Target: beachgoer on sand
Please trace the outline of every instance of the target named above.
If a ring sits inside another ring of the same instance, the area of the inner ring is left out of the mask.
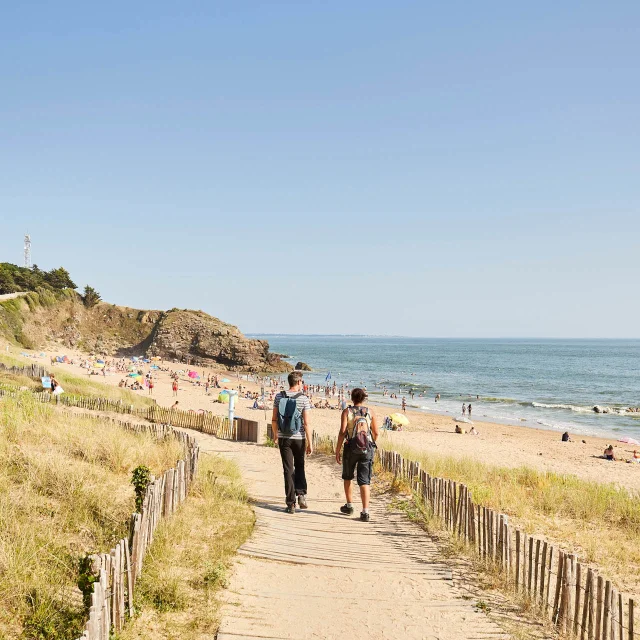
[[[611,461],[615,461],[615,457],[613,447],[612,445],[608,445],[608,446],[604,451],[604,458]]]
[[[352,502],[352,482],[356,474],[362,505],[360,519],[365,522],[369,521],[370,486],[375,449],[379,431],[377,419],[363,403],[368,398],[364,389],[354,388],[351,394],[352,405],[346,408],[341,415],[341,422],[336,449],[336,462],[342,465],[342,478],[344,482],[344,487],[346,503],[340,508],[341,514],[352,515],[354,510]]]
[[[564,432],[562,435],[562,442],[571,442],[570,436],[569,432]]]
[[[285,488],[286,512],[293,514],[296,509],[296,497],[301,510],[308,507],[306,498],[307,490],[307,483],[305,473],[305,450],[307,455],[312,454],[312,434],[309,424],[309,415],[312,407],[309,398],[301,391],[302,371],[293,371],[288,376],[289,390],[279,392],[274,399],[272,418],[272,430],[279,447],[283,467]]]

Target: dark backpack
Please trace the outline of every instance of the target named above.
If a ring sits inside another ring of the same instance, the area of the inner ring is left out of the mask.
[[[278,432],[287,437],[299,434],[302,428],[302,413],[298,408],[296,399],[303,395],[302,392],[290,397],[285,394],[279,401],[278,408]]]
[[[366,454],[370,452],[372,446],[371,425],[371,416],[367,407],[355,407],[351,406],[347,409],[353,413],[353,426],[348,436],[348,445],[354,454]]]

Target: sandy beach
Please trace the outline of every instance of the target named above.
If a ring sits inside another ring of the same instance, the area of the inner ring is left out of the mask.
[[[475,459],[487,464],[503,467],[530,467],[536,470],[575,475],[586,480],[615,483],[632,491],[640,491],[640,464],[629,464],[624,461],[633,455],[633,446],[595,437],[572,435],[572,442],[562,442],[559,432],[520,426],[473,421],[480,435],[456,434],[453,416],[406,410],[411,424],[402,431],[383,433],[386,441],[440,455]],[[155,385],[152,397],[162,406],[171,406],[177,400],[181,409],[206,410],[219,415],[227,415],[228,405],[216,402],[217,392],[213,389],[207,396],[204,386],[198,386],[184,374],[180,376],[178,398],[173,398],[169,373],[164,371],[154,371]],[[260,384],[247,380],[247,376],[227,371],[223,366],[215,368],[194,367],[204,381],[209,374],[218,374],[229,379],[222,385],[234,390],[241,384],[243,390],[260,391]],[[313,409],[311,421],[313,428],[321,434],[334,435],[338,432],[340,412],[334,409]],[[261,433],[265,433],[271,412],[252,409],[253,400],[239,398],[235,415],[259,421]],[[117,386],[123,375],[115,373],[107,376],[98,375],[90,376],[93,381]],[[87,376],[87,371],[76,364],[58,364],[53,368],[71,372],[80,376]],[[613,444],[618,461],[610,462],[599,457],[608,444]],[[397,409],[373,404],[371,409],[382,419]],[[160,362],[162,368],[187,371],[189,367],[178,363]],[[66,355],[78,362],[84,357],[81,353],[65,350]],[[36,358],[47,365],[51,356],[62,352],[45,350],[46,358]],[[11,355],[20,357],[20,353],[29,353],[11,348]],[[150,365],[142,365],[144,371],[148,370]],[[33,358],[23,358],[27,362],[33,362]],[[476,405],[479,414],[482,407]],[[137,393],[149,394],[146,390]]]

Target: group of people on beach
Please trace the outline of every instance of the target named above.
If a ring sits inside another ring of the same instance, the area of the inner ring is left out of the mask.
[[[310,426],[311,401],[303,391],[302,371],[293,371],[288,376],[288,390],[282,390],[274,396],[272,419],[273,440],[278,443],[284,476],[286,512],[292,514],[296,513],[296,507],[307,510],[307,482],[305,472],[305,456],[313,452],[312,434]],[[379,433],[378,419],[364,403],[368,397],[365,389],[355,388],[350,392],[351,403],[342,410],[335,457],[336,463],[342,465],[342,477],[346,502],[338,510],[346,516],[354,513],[352,480],[356,479],[359,487],[362,506],[360,521],[369,522],[370,487],[376,443]]]

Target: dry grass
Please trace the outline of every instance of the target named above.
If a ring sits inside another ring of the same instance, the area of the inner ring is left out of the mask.
[[[130,483],[131,471],[140,464],[147,464],[156,474],[173,465],[182,451],[174,441],[164,442],[127,432],[107,422],[87,419],[41,404],[26,393],[16,399],[0,398],[0,638],[72,639],[76,637],[84,615],[79,591],[76,587],[78,560],[87,553],[109,550],[115,541],[126,535],[129,517],[134,508],[134,493]]]
[[[240,479],[239,471],[233,463],[218,456],[202,455],[200,461],[199,477],[194,484],[189,499],[174,517],[160,524],[150,551],[145,559],[141,580],[137,583],[136,608],[138,615],[129,623],[120,640],[177,638],[188,640],[215,638],[219,624],[220,603],[215,593],[226,586],[229,564],[238,547],[247,539],[253,528],[254,516]]]
[[[55,367],[49,367],[47,362],[42,363],[53,373],[67,395],[105,398],[116,401],[122,400],[125,405],[133,405],[138,408],[143,408],[153,404],[154,400],[144,395],[139,395],[132,391],[92,380],[90,376],[79,376],[63,369],[64,365],[59,365]],[[23,387],[31,391],[42,391],[42,386],[38,380],[27,376],[12,374],[0,370],[0,384],[11,386]],[[24,366],[32,363],[10,356],[0,354],[0,362],[9,366]]]
[[[397,445],[393,448],[408,459],[420,462],[422,468],[432,475],[451,479],[468,485],[475,502],[511,515],[513,525],[522,528],[531,534],[542,536],[566,549],[570,549],[584,559],[601,567],[603,573],[615,581],[618,588],[636,594],[640,591],[640,576],[636,568],[640,565],[640,497],[614,485],[583,480],[574,476],[538,471],[527,467],[513,468],[501,468],[487,465],[470,458],[455,458],[431,454]]]

